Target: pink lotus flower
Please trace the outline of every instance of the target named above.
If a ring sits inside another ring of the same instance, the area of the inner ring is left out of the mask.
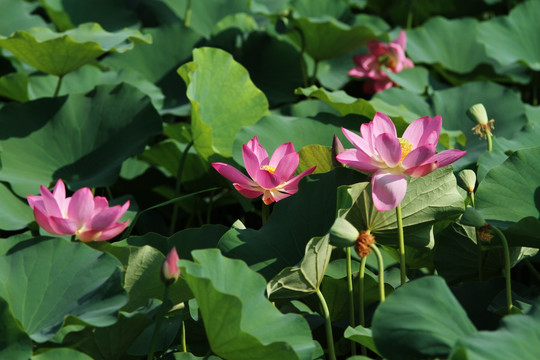
[[[367,173],[374,173],[371,180],[372,186],[372,196],[375,207],[380,211],[392,210],[398,206],[404,198],[407,188],[407,180],[405,175],[413,177],[422,177],[461,158],[467,152],[454,149],[446,150],[436,154],[436,146],[439,139],[442,123],[442,118],[438,115],[433,118],[426,116],[413,121],[407,128],[402,137],[398,138],[394,124],[389,117],[382,113],[376,113],[373,120],[366,124],[362,124],[360,130],[361,136],[342,128],[343,133],[356,148],[345,150],[336,157],[339,162]]]
[[[262,200],[267,205],[275,201],[276,202],[298,192],[298,183],[303,177],[312,173],[316,169],[313,167],[308,169],[296,176],[292,176],[298,167],[299,161],[299,155],[295,152],[293,144],[289,142],[281,145],[277,148],[270,159],[269,158],[266,150],[260,145],[256,136],[246,144],[242,148],[244,163],[247,171],[251,179],[246,176],[234,167],[224,163],[213,163],[212,166],[222,175],[233,182],[233,186],[244,196],[248,198],[255,198],[263,194]]]
[[[166,282],[173,281],[177,280],[180,276],[181,272],[177,264],[179,257],[177,251],[175,247],[173,247],[168,254],[162,266],[162,275]]]
[[[52,193],[45,187],[41,185],[41,195],[28,195],[27,200],[34,212],[35,219],[39,225],[49,233],[59,235],[76,235],[82,242],[108,240],[120,234],[128,225],[129,221],[121,223],[118,221],[129,207],[129,200],[122,206],[117,205],[110,208],[106,198],[98,196],[94,197],[90,189],[86,187],[78,190],[70,197],[66,197],[65,187],[62,180],[58,180]]]
[[[371,94],[382,91],[395,85],[382,68],[383,65],[391,72],[397,73],[406,68],[414,67],[413,62],[405,56],[406,40],[406,33],[402,30],[399,37],[395,40],[388,44],[376,41],[372,41],[367,44],[370,54],[366,54],[354,56],[355,68],[349,71],[350,76],[361,78],[368,78],[363,87],[364,92]]]

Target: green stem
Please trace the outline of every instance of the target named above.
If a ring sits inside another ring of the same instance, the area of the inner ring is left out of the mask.
[[[410,0],[410,3],[408,11],[406,28],[409,29],[413,28],[412,27],[413,21],[413,8],[414,0]]]
[[[212,192],[209,197],[209,203],[206,216],[206,224],[210,224],[211,220],[211,216],[213,205],[214,196],[214,192]]]
[[[314,65],[313,74],[311,80],[311,85],[315,84],[316,79],[318,70],[318,66],[319,64],[318,60],[316,60],[314,61]]]
[[[509,246],[505,236],[496,226],[490,226],[498,236],[503,246],[505,262],[505,270],[506,290],[507,308],[508,314],[511,314],[512,308],[511,282],[510,258]]]
[[[327,342],[329,356],[331,360],[336,360],[336,357],[334,347],[331,319],[328,307],[323,295],[318,288],[316,292],[321,304],[325,321],[325,326]]]
[[[396,215],[398,228],[399,240],[399,247],[400,263],[401,285],[404,285],[406,282],[406,266],[405,249],[403,229],[401,206],[400,203],[396,208]]]
[[[184,23],[185,27],[189,27],[190,23],[191,13],[191,0],[187,0],[185,12],[184,19]]]
[[[165,285],[165,287],[162,304],[156,315],[156,323],[153,335],[150,344],[149,352],[148,353],[147,360],[152,360],[154,357],[154,353],[155,347],[159,333],[160,328],[165,314],[165,306],[168,295],[169,285]]]
[[[261,211],[262,223],[263,227],[267,222],[270,214],[270,205],[267,205],[264,203],[263,202]]]
[[[354,291],[352,279],[352,270],[351,251],[351,247],[346,247],[346,254],[347,276],[348,287],[349,301],[349,316],[350,326],[354,328],[355,326],[354,298]],[[351,348],[351,354],[356,356],[356,343],[353,341],[350,342]]]
[[[378,261],[379,271],[379,286],[380,302],[384,302],[385,298],[384,267],[383,259],[381,254],[378,248],[375,244],[371,244],[371,248],[374,252],[376,256]]]
[[[367,256],[362,258],[360,266],[359,277],[359,321],[361,326],[365,327],[366,323],[365,324],[364,301],[364,285],[365,271]],[[365,356],[367,355],[367,351],[365,346],[361,345],[361,354]]]
[[[524,261],[526,265],[529,269],[533,275],[537,280],[540,280],[540,274],[536,269],[531,263],[528,258],[525,258]]]
[[[488,131],[487,134],[486,139],[487,137],[488,149],[487,149],[490,153],[492,150],[492,135],[490,131]]]
[[[178,166],[176,177],[175,193],[175,197],[178,197],[180,193],[181,183],[181,179],[183,171],[186,158],[189,151],[193,144],[192,140],[186,147],[183,152]],[[172,215],[170,229],[170,235],[173,235],[176,228],[176,224],[179,210],[179,202],[175,202],[173,206],[173,210]]]
[[[185,331],[185,323],[183,320],[181,324],[182,326],[182,339],[181,337],[182,345],[182,352],[187,352],[186,336]]]
[[[54,93],[53,97],[57,97],[60,91],[61,86],[64,75],[60,75],[58,79],[58,80]]]

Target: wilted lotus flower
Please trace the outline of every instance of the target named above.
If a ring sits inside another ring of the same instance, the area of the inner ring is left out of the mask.
[[[432,118],[426,116],[413,121],[406,129],[402,138],[398,138],[394,124],[389,117],[382,113],[376,113],[372,122],[361,125],[361,136],[342,128],[343,133],[356,148],[346,150],[337,156],[337,161],[367,173],[374,173],[371,180],[372,186],[372,196],[375,207],[380,211],[392,210],[398,206],[404,198],[407,187],[406,175],[413,177],[423,177],[438,168],[443,167],[461,158],[467,152],[454,149],[446,150],[436,154],[436,146],[440,135],[442,120],[439,115]]]
[[[179,278],[181,273],[180,269],[177,264],[179,257],[177,251],[175,247],[173,247],[168,254],[162,266],[162,275],[165,282],[173,282]]]
[[[370,54],[365,54],[354,56],[355,68],[349,71],[349,75],[355,77],[368,79],[364,84],[363,88],[364,92],[371,94],[382,91],[395,85],[382,68],[383,65],[391,72],[397,73],[406,68],[410,68],[414,66],[413,62],[405,56],[406,40],[406,33],[402,30],[399,37],[395,40],[387,44],[383,42],[372,41],[367,44]]]
[[[41,185],[41,195],[28,195],[27,200],[34,212],[35,219],[39,225],[49,233],[59,235],[75,235],[83,242],[108,240],[120,234],[130,222],[117,222],[129,208],[129,200],[122,206],[117,205],[110,208],[106,198],[98,196],[94,197],[90,189],[86,187],[78,190],[70,197],[66,197],[65,187],[62,180],[58,180],[52,193],[45,187]]]
[[[255,198],[263,194],[262,200],[267,205],[275,201],[276,202],[298,192],[298,183],[303,177],[312,173],[316,169],[313,167],[308,169],[296,176],[292,176],[298,167],[299,161],[299,155],[295,152],[293,144],[289,142],[281,145],[276,149],[271,158],[269,158],[266,150],[260,145],[256,136],[246,144],[242,148],[244,163],[247,171],[251,179],[232,166],[224,163],[213,163],[212,166],[222,175],[233,182],[233,186],[244,196],[248,198]]]

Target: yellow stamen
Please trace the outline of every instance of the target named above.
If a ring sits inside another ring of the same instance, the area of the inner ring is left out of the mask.
[[[276,169],[275,167],[269,165],[265,165],[261,167],[261,170],[265,170],[271,173],[271,174],[275,174],[274,173]]]
[[[398,138],[399,142],[400,142],[402,155],[401,157],[401,161],[403,161],[405,157],[409,154],[413,147],[413,143],[412,145],[407,139],[402,138]]]

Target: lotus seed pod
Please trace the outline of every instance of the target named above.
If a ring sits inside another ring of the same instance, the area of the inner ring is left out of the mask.
[[[468,205],[460,221],[461,224],[466,225],[477,227],[481,227],[487,223],[484,219],[476,209]]]
[[[467,114],[470,119],[479,124],[484,125],[488,124],[489,119],[488,118],[486,110],[483,104],[479,103],[472,106],[467,110]]]
[[[457,177],[458,185],[470,193],[474,191],[475,186],[476,182],[476,175],[474,171],[469,169],[466,169],[459,172]]]

